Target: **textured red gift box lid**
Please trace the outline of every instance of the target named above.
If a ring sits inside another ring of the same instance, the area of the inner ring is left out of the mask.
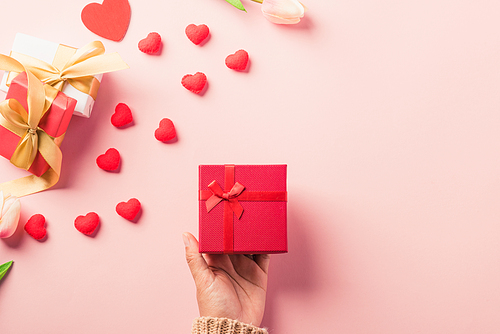
[[[68,97],[63,93],[59,92],[49,109],[42,118],[39,125],[46,133],[53,137],[58,137],[65,133],[77,102],[75,99]],[[27,76],[25,71],[16,77],[12,82],[5,99],[14,99],[18,100],[25,110],[29,113],[27,102],[27,95],[28,85]],[[9,160],[14,152],[20,140],[18,136],[0,125],[0,154]],[[50,167],[40,153],[37,153],[32,165],[28,171],[37,176],[43,175]]]
[[[281,201],[261,201],[255,202],[239,201],[244,210],[240,220],[233,213],[234,233],[234,253],[249,254],[282,253],[287,252],[287,201]],[[286,192],[286,165],[235,165],[235,181],[245,185],[245,191],[281,191]],[[223,253],[223,218],[224,202],[220,203],[209,212],[207,212],[206,201],[199,200],[199,237],[200,253]],[[225,165],[199,165],[199,190],[209,190],[208,185],[215,180],[224,190]]]

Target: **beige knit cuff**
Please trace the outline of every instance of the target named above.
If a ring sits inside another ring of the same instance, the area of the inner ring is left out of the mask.
[[[234,320],[225,318],[205,317],[199,317],[194,320],[191,334],[268,334],[268,330],[260,328]]]

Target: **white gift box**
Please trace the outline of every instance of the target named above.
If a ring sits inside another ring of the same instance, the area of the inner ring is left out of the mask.
[[[27,35],[18,33],[15,38],[11,53],[14,52],[24,54],[51,64],[55,58],[57,53],[61,47],[68,49],[69,47],[56,43],[48,41]],[[70,84],[65,84],[62,92],[78,101],[73,114],[84,117],[90,117],[93,106],[95,101],[93,97],[77,89]],[[0,85],[0,90],[7,92],[8,90],[7,82],[13,79],[9,72],[5,72]],[[99,74],[93,77],[95,79],[91,90],[95,92],[94,97],[102,79],[103,74]]]

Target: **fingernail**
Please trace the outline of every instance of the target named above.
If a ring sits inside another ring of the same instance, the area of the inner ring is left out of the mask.
[[[189,247],[190,246],[190,242],[188,237],[185,232],[184,234],[183,232],[182,238],[183,236],[183,241],[185,245],[185,247]]]

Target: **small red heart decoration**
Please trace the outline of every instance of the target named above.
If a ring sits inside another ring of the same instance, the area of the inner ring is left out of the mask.
[[[160,127],[155,130],[155,138],[160,141],[165,142],[166,142],[175,138],[176,136],[176,132],[175,127],[173,123],[170,119],[166,118],[165,118],[160,121],[159,126]]]
[[[76,229],[80,232],[84,234],[89,236],[93,234],[98,226],[100,221],[99,217],[95,212],[91,212],[84,216],[78,216],[75,220],[74,224]]]
[[[129,25],[131,13],[130,6],[128,0],[103,0],[102,4],[94,3],[90,3],[84,7],[81,13],[81,19],[85,26],[92,32],[104,38],[115,41],[121,41],[126,33]]]
[[[138,43],[138,47],[141,52],[148,54],[155,54],[159,52],[161,45],[161,37],[158,33],[154,32],[152,32],[148,34],[148,36],[144,39],[143,39]]]
[[[132,221],[136,217],[139,212],[141,208],[141,204],[136,198],[132,198],[126,202],[121,202],[117,204],[116,208],[116,212],[122,217],[128,220]]]
[[[183,77],[181,81],[182,85],[187,89],[194,93],[198,94],[202,91],[206,84],[207,80],[207,78],[205,74],[201,72],[198,72],[193,75],[188,74]]]
[[[133,117],[130,109],[127,105],[123,103],[119,103],[115,108],[115,112],[111,117],[111,123],[116,127],[121,127],[126,125],[132,122],[133,121]]]
[[[248,53],[244,50],[239,50],[232,54],[227,56],[225,60],[225,63],[228,68],[235,70],[242,71],[246,69],[248,62],[249,58]]]
[[[202,42],[208,37],[209,33],[209,28],[205,24],[197,25],[193,24],[189,24],[186,28],[185,31],[186,35],[190,41],[191,40],[195,45],[199,45]]]
[[[116,170],[119,166],[120,162],[120,155],[118,151],[114,148],[110,148],[103,154],[97,157],[96,162],[98,166],[99,167],[104,170],[108,171],[112,171]]]
[[[44,238],[46,235],[45,221],[45,217],[43,215],[39,214],[35,214],[28,220],[24,227],[25,231],[36,240],[40,240]]]

